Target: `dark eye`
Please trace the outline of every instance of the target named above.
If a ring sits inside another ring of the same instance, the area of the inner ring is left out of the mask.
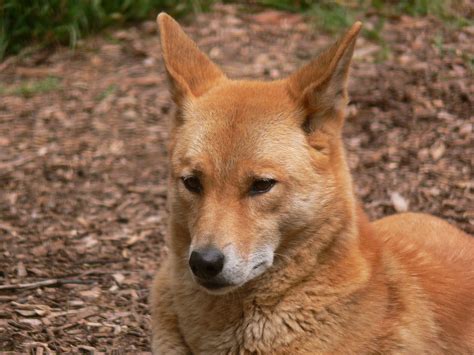
[[[186,189],[194,193],[200,193],[202,190],[202,186],[200,181],[198,177],[194,176],[187,176],[181,178]]]
[[[256,179],[252,184],[250,189],[250,193],[251,195],[255,195],[265,193],[271,190],[274,185],[276,184],[276,180],[272,179]]]

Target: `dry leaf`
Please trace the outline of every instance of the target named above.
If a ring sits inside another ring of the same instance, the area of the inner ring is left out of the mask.
[[[28,310],[16,309],[15,312],[23,316],[28,317],[35,316],[36,314],[37,313],[33,310]]]
[[[117,284],[121,285],[125,279],[125,276],[123,274],[119,273],[116,273],[112,275],[114,279]]]
[[[40,326],[42,324],[41,320],[37,319],[24,318],[19,320],[20,323],[30,325],[28,326],[36,327]]]
[[[25,267],[23,262],[19,261],[17,265],[17,275],[19,278],[23,278],[27,276],[27,271]]]
[[[94,287],[94,288],[87,290],[78,292],[83,297],[92,299],[97,298],[101,295],[101,289],[97,287]]]

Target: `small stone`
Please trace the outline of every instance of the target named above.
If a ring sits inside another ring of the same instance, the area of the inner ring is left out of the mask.
[[[129,110],[128,110],[123,113],[123,117],[127,119],[133,119],[137,118],[138,115],[136,111],[131,109]]]
[[[152,57],[148,57],[143,60],[143,63],[146,68],[147,67],[151,67],[155,65],[156,63],[156,59]]]
[[[424,161],[429,157],[430,153],[428,149],[426,148],[422,148],[417,154],[418,159],[422,161]]]
[[[141,26],[144,31],[149,34],[153,34],[157,32],[157,24],[153,21],[145,21]]]
[[[433,99],[433,105],[437,108],[442,108],[444,107],[444,103],[443,101],[439,99],[435,99],[434,101]]]
[[[210,50],[209,54],[210,58],[214,59],[218,58],[222,56],[222,50],[218,47],[214,47]]]
[[[405,212],[408,210],[409,204],[407,200],[397,192],[393,192],[390,196],[392,204],[397,212]]]
[[[436,161],[440,159],[442,157],[446,150],[446,146],[442,143],[438,143],[438,144],[433,145],[430,150],[431,157],[432,157],[434,161]]]
[[[472,132],[472,124],[470,123],[465,123],[464,125],[463,123],[459,129],[459,131],[460,135],[465,136],[469,136]]]
[[[278,79],[281,75],[279,70],[277,69],[271,69],[269,74],[272,79]]]

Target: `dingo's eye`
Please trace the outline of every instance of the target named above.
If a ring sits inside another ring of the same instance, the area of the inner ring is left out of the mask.
[[[200,181],[198,177],[194,176],[186,176],[181,178],[182,181],[187,190],[194,193],[200,193],[202,190],[202,186]]]
[[[252,184],[250,189],[250,193],[251,195],[255,195],[265,193],[271,190],[276,183],[276,180],[272,179],[256,179]]]

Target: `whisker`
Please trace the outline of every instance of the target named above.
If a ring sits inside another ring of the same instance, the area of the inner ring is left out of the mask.
[[[275,255],[282,258],[287,262],[288,262],[288,263],[292,261],[294,259],[292,259],[288,256],[283,254],[277,253],[275,251],[274,255]]]

